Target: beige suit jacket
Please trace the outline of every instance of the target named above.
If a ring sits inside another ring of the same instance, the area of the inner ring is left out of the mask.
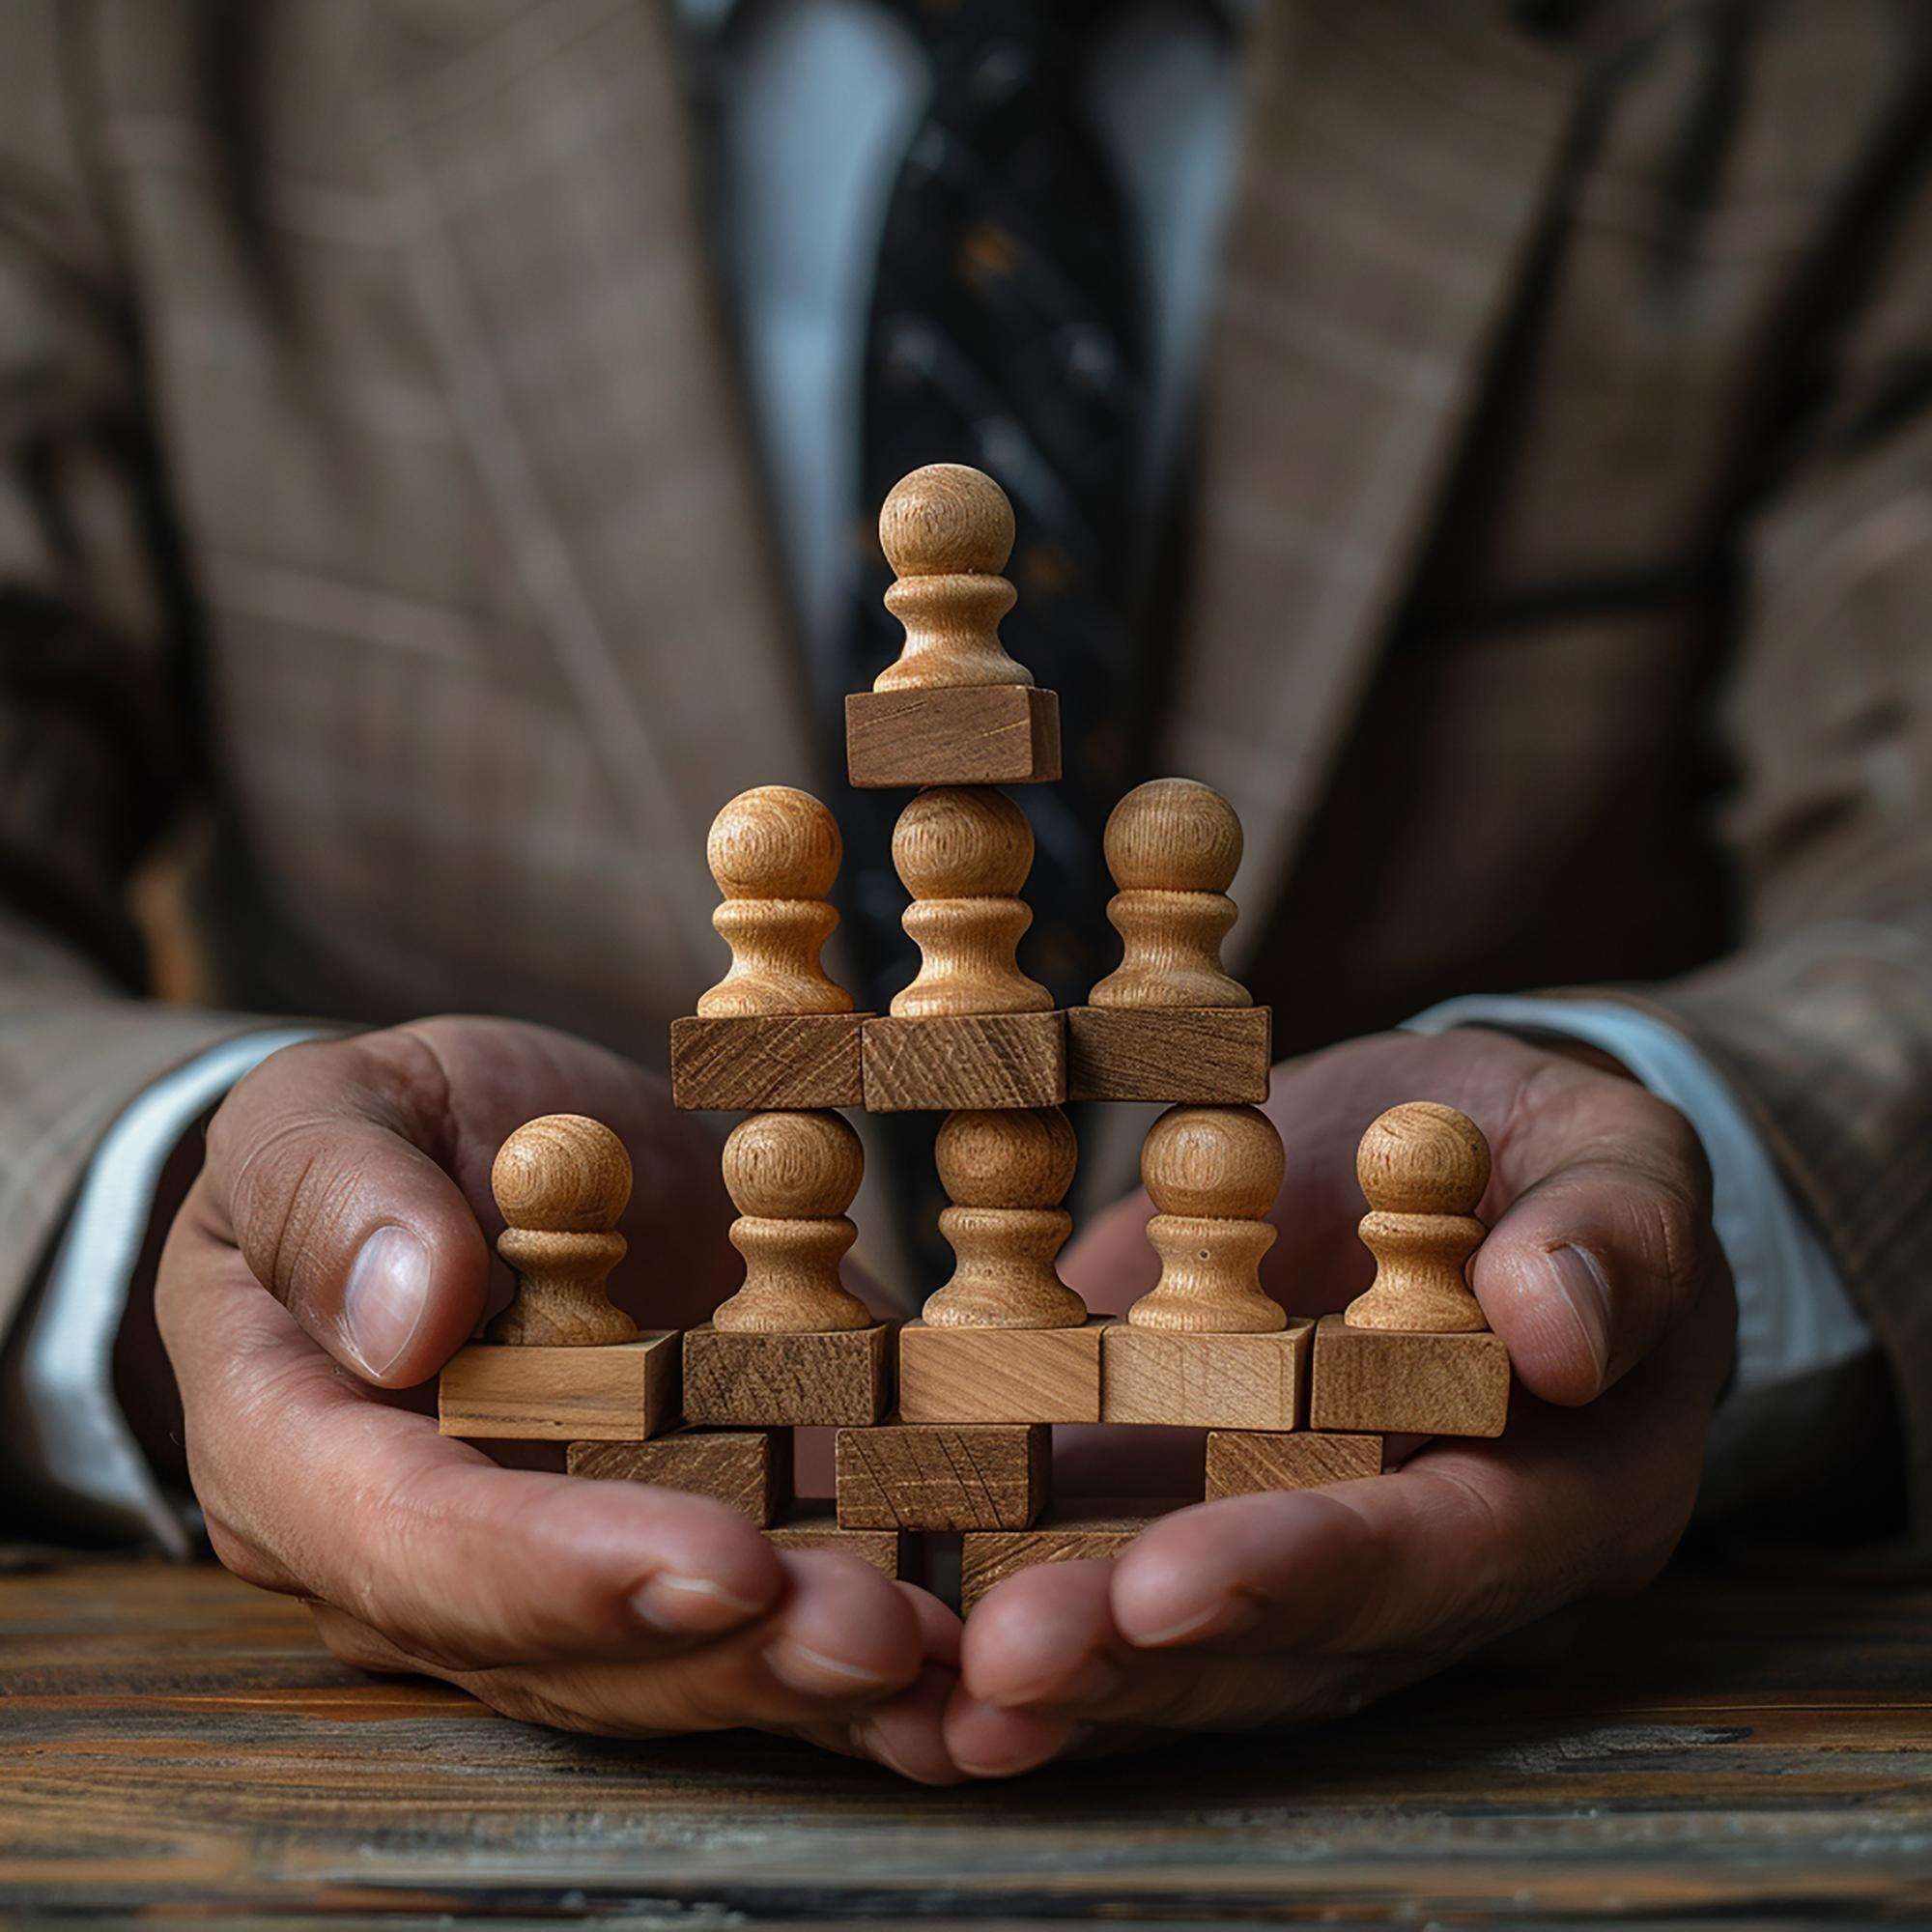
[[[99,1135],[145,1082],[256,1013],[382,1020],[450,1007],[551,1018],[659,1064],[667,1026],[717,974],[703,834],[719,802],[755,781],[823,787],[735,374],[698,225],[694,138],[664,0],[19,0],[0,11],[0,1320],[32,1276]],[[1908,1425],[1921,1524],[1932,1499],[1932,658],[1923,643],[1932,581],[1932,249],[1926,67],[1912,10],[1862,0],[1748,10],[1630,0],[1533,32],[1491,0],[1277,0],[1249,50],[1250,128],[1222,282],[1180,633],[1161,699],[1160,763],[1224,788],[1249,830],[1235,954],[1293,1049],[1392,1020],[1439,993],[1613,983],[1692,1035],[1761,1122],[1887,1350]],[[216,826],[200,899],[220,1010],[153,1004],[125,901],[129,867],[187,795]]]

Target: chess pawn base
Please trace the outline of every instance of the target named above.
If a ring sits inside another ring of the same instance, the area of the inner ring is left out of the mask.
[[[1487,1234],[1482,1222],[1469,1215],[1374,1211],[1360,1222],[1360,1237],[1378,1262],[1376,1285],[1348,1306],[1344,1318],[1349,1327],[1445,1333],[1481,1331],[1489,1325],[1478,1301],[1467,1286],[1463,1269]]]
[[[1131,1326],[1206,1333],[1267,1333],[1285,1328],[1286,1312],[1260,1288],[1258,1265],[1276,1238],[1276,1230],[1267,1222],[1156,1213],[1147,1224],[1148,1239],[1163,1263],[1159,1284],[1131,1306],[1125,1319]]]
[[[745,1284],[714,1312],[712,1326],[723,1332],[822,1333],[873,1326],[874,1317],[838,1279],[839,1264],[856,1239],[856,1225],[846,1216],[802,1219],[740,1216],[729,1229],[729,1239],[747,1263]]]
[[[1053,1263],[1073,1230],[1071,1214],[1061,1208],[977,1208],[953,1206],[940,1213],[939,1230],[954,1250],[958,1263],[951,1280],[926,1300],[921,1317],[928,1326],[1039,1329],[1082,1326],[1089,1315],[1083,1299],[1058,1279]]]
[[[640,1332],[632,1318],[610,1302],[604,1291],[604,1281],[627,1251],[624,1237],[614,1233],[560,1231],[509,1227],[497,1239],[498,1252],[520,1277],[517,1298],[487,1326],[484,1339],[492,1343],[533,1347],[611,1345],[635,1341]]]

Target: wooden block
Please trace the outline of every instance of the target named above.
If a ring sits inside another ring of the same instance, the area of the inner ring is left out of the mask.
[[[688,1017],[671,1022],[671,1076],[673,1104],[680,1109],[743,1111],[857,1107],[864,1105],[861,1038],[867,1015],[852,1013]]]
[[[1297,1317],[1273,1333],[1206,1333],[1112,1324],[1104,1338],[1102,1357],[1102,1420],[1106,1422],[1276,1432],[1298,1430],[1304,1415],[1303,1394],[1316,1323]]]
[[[1078,1007],[1067,1010],[1067,1085],[1069,1100],[1139,1101],[1202,1104],[1257,1104],[1268,1096],[1271,1061],[1271,1011],[1270,1008],[1127,1009]]]
[[[1377,1435],[1327,1435],[1305,1431],[1291,1435],[1214,1430],[1207,1437],[1205,1493],[1208,1499],[1264,1492],[1299,1490],[1380,1475],[1383,1467],[1383,1438]]]
[[[1023,1570],[1049,1562],[1117,1558],[1151,1522],[1184,1504],[1167,1498],[1147,1500],[1102,1499],[1055,1503],[1037,1526],[1030,1529],[968,1532],[961,1541],[960,1609],[966,1614],[991,1587]]]
[[[762,1528],[788,1511],[792,1500],[792,1439],[788,1431],[703,1432],[687,1428],[642,1443],[572,1442],[567,1457],[568,1473],[592,1479],[633,1481],[710,1497],[742,1511]]]
[[[1052,1107],[1060,1105],[1066,1096],[1065,1014],[1058,1011],[909,1018],[881,1017],[866,1021],[863,1033],[865,1105],[871,1112]]]
[[[896,1529],[849,1529],[837,1524],[830,1500],[812,1499],[799,1503],[785,1520],[764,1531],[769,1541],[777,1548],[789,1550],[831,1549],[856,1555],[891,1578],[897,1579],[905,1571],[903,1541]]]
[[[998,785],[1053,781],[1062,776],[1058,698],[1053,692],[1012,683],[857,693],[845,697],[848,781],[857,788],[941,785]]]
[[[582,1347],[523,1346],[484,1343],[464,1347],[444,1367],[438,1380],[440,1434],[469,1438],[619,1442],[642,1441],[675,1423],[679,1412],[679,1331],[645,1334],[630,1343]]]
[[[900,1422],[905,1423],[1037,1423],[1097,1422],[1101,1414],[1101,1344],[1111,1321],[1097,1317],[1077,1327],[1042,1329],[974,1327],[931,1327],[918,1321],[906,1323],[899,1336]]]
[[[688,1423],[700,1427],[761,1429],[799,1426],[860,1426],[879,1422],[891,1409],[894,1354],[888,1345],[892,1323],[878,1323],[860,1329],[808,1333],[719,1331],[707,1323],[685,1335],[684,1412]]]
[[[838,1520],[842,1527],[937,1531],[1025,1528],[1037,1520],[1048,1498],[1051,1431],[1039,1425],[891,1425],[838,1431],[836,1446]]]
[[[1311,1427],[1319,1431],[1440,1435],[1492,1437],[1503,1433],[1509,1398],[1510,1365],[1504,1343],[1493,1331],[1439,1333],[1348,1327],[1340,1315],[1323,1318],[1317,1326],[1311,1386]]]

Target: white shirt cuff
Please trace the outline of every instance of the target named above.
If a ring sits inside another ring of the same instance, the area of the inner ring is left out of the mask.
[[[1646,1013],[1614,1003],[1471,995],[1439,1004],[1406,1023],[1409,1030],[1432,1034],[1465,1025],[1530,1028],[1578,1038],[1616,1058],[1641,1084],[1684,1112],[1702,1142],[1713,1174],[1713,1222],[1736,1282],[1739,1315],[1735,1389],[1748,1393],[1835,1368],[1875,1348],[1873,1335],[1849,1299],[1833,1264],[1800,1211],[1771,1156],[1729,1086],[1687,1037]]]
[[[43,1477],[92,1518],[146,1528],[171,1555],[190,1554],[189,1537],[144,1458],[115,1400],[113,1350],[164,1165],[193,1122],[257,1064],[281,1047],[323,1036],[315,1029],[286,1029],[244,1035],[213,1046],[144,1090],[106,1132],[88,1169],[21,1344],[18,1372],[27,1422]]]

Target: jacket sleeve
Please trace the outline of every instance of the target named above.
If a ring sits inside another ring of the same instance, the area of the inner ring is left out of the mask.
[[[127,894],[133,867],[182,801],[190,771],[187,691],[187,594],[168,532],[167,509],[142,407],[138,327],[118,271],[113,232],[97,212],[85,132],[71,107],[72,50],[64,43],[83,10],[25,1],[0,9],[0,1336],[18,1315],[28,1283],[59,1228],[93,1148],[132,1094],[215,1039],[258,1024],[246,1017],[161,1005],[144,997],[145,966]]]
[[[1740,776],[1725,827],[1747,891],[1747,938],[1738,952],[1681,981],[1635,996],[1682,1028],[1732,1083],[1770,1144],[1886,1354],[1905,1435],[1912,1530],[1894,1548],[1873,1553],[1877,1570],[1932,1568],[1932,194],[1923,194],[1899,225],[1856,317],[1820,350],[1830,402],[1806,430],[1806,449],[1745,527],[1745,618],[1723,722]]]

